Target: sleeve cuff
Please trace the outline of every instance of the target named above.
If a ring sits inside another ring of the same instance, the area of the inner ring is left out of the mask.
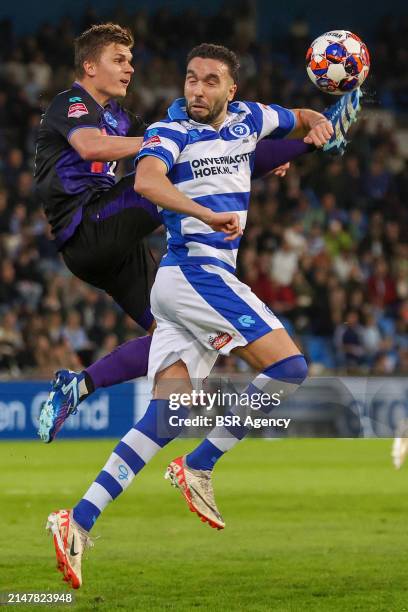
[[[171,168],[167,159],[163,156],[158,153],[159,152],[156,153],[152,151],[145,151],[140,153],[139,153],[135,160],[135,165],[137,164],[140,159],[144,157],[149,156],[155,157],[161,160],[166,165],[167,169],[167,173],[169,172]]]
[[[81,129],[85,128],[90,129],[98,129],[100,128],[96,125],[80,125],[76,126],[69,131],[67,135],[67,140],[69,141],[73,133],[78,130]]]

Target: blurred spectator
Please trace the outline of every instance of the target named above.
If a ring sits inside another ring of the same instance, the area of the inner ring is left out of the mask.
[[[363,326],[361,331],[362,337],[362,343],[364,348],[365,354],[365,358],[370,366],[378,353],[380,348],[381,340],[381,334],[373,314],[371,314],[366,317],[366,320]]]
[[[311,281],[313,292],[311,308],[310,307],[311,326],[312,332],[319,336],[328,337],[332,337],[334,330],[332,311],[330,305],[328,286],[328,273],[326,269],[319,268],[314,271]]]
[[[20,148],[14,147],[9,150],[4,166],[3,173],[3,179],[6,185],[10,189],[14,189],[16,185],[19,178],[20,174],[24,169],[24,159],[23,152]]]
[[[7,193],[4,189],[0,189],[0,234],[5,234],[9,231],[10,219],[10,211],[8,207]]]
[[[283,237],[284,241],[292,250],[296,252],[298,256],[303,254],[306,250],[307,246],[307,239],[303,231],[302,224],[298,222],[287,228],[284,232]]]
[[[0,371],[3,369],[8,370],[11,374],[15,375],[20,373],[19,364],[20,366],[20,354],[24,349],[23,339],[18,326],[17,318],[14,312],[10,311],[6,311],[0,318]]]
[[[1,74],[12,84],[19,87],[23,87],[25,85],[27,73],[27,69],[26,65],[23,60],[23,54],[21,48],[17,47],[11,52],[10,56],[1,66]]]
[[[297,268],[298,258],[298,254],[285,239],[284,240],[280,248],[276,250],[271,259],[271,273],[272,277],[278,284],[286,286],[290,285]]]
[[[352,245],[352,240],[350,234],[342,228],[343,226],[340,220],[332,218],[329,222],[327,231],[325,237],[325,243],[327,251],[332,258],[339,257],[340,254],[350,250]]]
[[[38,50],[27,65],[27,69],[29,78],[29,82],[33,83],[36,87],[36,91],[40,93],[47,90],[50,84],[52,73],[51,67],[46,61],[43,52],[39,51]],[[37,97],[33,99],[34,103],[37,101]]]
[[[64,331],[62,314],[57,311],[51,312],[47,315],[47,328],[49,337],[54,344],[60,342],[63,337],[63,331]]]
[[[395,304],[397,295],[394,281],[389,273],[389,268],[387,263],[383,258],[379,258],[374,265],[373,274],[368,280],[368,291],[370,299],[375,306],[382,310]]]
[[[364,178],[364,189],[366,194],[372,201],[374,205],[383,201],[391,185],[391,173],[385,169],[384,163],[377,159],[372,161],[369,169]]]
[[[335,342],[340,356],[344,361],[346,367],[352,369],[362,364],[364,355],[364,333],[359,321],[358,313],[354,311],[348,311],[346,319],[346,323],[338,325],[335,331]]]
[[[0,263],[0,312],[8,309],[17,306],[20,301],[20,295],[15,285],[15,270],[12,260],[6,259]]]
[[[77,352],[90,348],[90,341],[84,328],[81,322],[81,315],[75,310],[73,309],[68,312],[65,326],[63,328],[62,333],[63,337],[67,340],[72,348]]]

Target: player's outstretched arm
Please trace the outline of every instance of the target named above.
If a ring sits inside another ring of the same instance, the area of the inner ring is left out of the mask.
[[[98,128],[84,128],[76,129],[72,134],[69,139],[70,144],[84,160],[108,162],[118,160],[129,157],[134,157],[139,151],[141,147],[143,139],[139,137],[116,136],[103,134]]]
[[[233,240],[242,234],[239,217],[236,213],[217,213],[195,202],[186,196],[175,187],[167,177],[167,166],[162,160],[152,155],[148,155],[140,159],[137,166],[134,187],[136,191],[159,206],[179,213],[194,217],[200,220],[211,227],[214,231],[220,231],[226,234],[226,240]]]
[[[330,139],[334,132],[332,124],[324,115],[310,109],[292,109],[293,114],[294,113],[296,122],[293,130],[290,134],[290,138],[299,138],[303,137],[304,142],[315,146],[319,148],[323,147]]]

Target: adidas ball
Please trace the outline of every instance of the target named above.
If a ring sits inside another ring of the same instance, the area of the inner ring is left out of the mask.
[[[306,67],[309,78],[320,90],[333,95],[340,95],[354,90],[362,85],[368,74],[370,66],[370,58],[368,50],[365,44],[357,35],[345,30],[335,30],[323,34],[313,41],[306,54]]]

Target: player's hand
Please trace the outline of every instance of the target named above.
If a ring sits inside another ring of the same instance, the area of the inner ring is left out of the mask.
[[[271,173],[279,177],[284,177],[289,169],[290,167],[290,163],[288,162],[286,163],[281,165],[273,169]]]
[[[312,144],[318,148],[323,147],[330,139],[334,132],[333,127],[331,122],[322,115],[317,119],[317,120],[308,133],[304,139],[305,144]]]
[[[224,212],[222,213],[211,212],[211,214],[204,220],[214,231],[226,233],[225,241],[231,241],[243,234],[243,231],[241,227],[239,216],[235,213]]]

